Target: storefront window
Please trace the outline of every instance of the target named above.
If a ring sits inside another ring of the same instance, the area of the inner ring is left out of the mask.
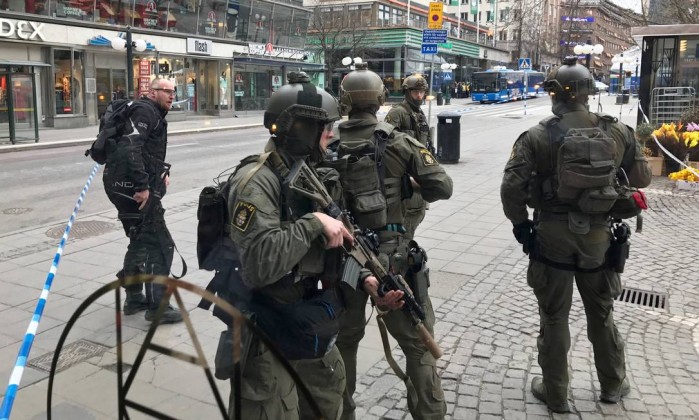
[[[83,103],[83,52],[72,50],[63,50],[55,49],[53,58],[54,82],[55,114],[60,115],[64,114],[79,115],[84,114]]]
[[[226,64],[225,67],[222,65],[220,66],[223,70],[220,76],[219,81],[219,110],[226,110],[231,108],[232,94],[231,92],[233,87],[231,75],[231,69],[230,64]]]
[[[270,42],[271,36],[273,31],[271,28],[270,22],[272,14],[272,3],[258,1],[253,3],[250,18],[250,22],[248,36],[248,40],[257,43],[266,43]]]
[[[294,9],[293,20],[291,26],[291,32],[288,47],[303,48],[305,45],[306,35],[308,30],[310,18],[310,12],[297,9]]]
[[[59,0],[57,1],[49,1],[51,12],[51,16],[58,18],[65,18],[77,20],[91,21],[93,20],[94,6],[94,0]]]
[[[679,66],[678,85],[684,87],[693,87],[695,91],[699,91],[699,38],[694,37],[688,38],[680,39],[679,46],[679,58],[678,62]]]

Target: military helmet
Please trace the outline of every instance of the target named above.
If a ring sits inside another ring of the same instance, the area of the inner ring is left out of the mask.
[[[412,90],[419,90],[428,91],[428,86],[427,82],[422,75],[416,74],[417,75],[412,75],[405,78],[402,85],[402,89],[405,91]]]
[[[278,145],[283,145],[290,152],[296,156],[308,156],[317,149],[322,132],[326,125],[341,118],[338,102],[332,95],[310,83],[310,79],[305,72],[290,72],[287,76],[289,84],[283,86],[271,96],[264,114],[264,125],[277,140]]]
[[[368,69],[366,63],[359,63],[355,65],[356,69],[345,76],[340,85],[340,100],[344,111],[348,111],[354,107],[379,106],[383,105],[387,96],[387,90],[380,76],[374,72]]]
[[[565,101],[574,100],[582,95],[588,95],[594,93],[595,86],[594,81],[588,69],[584,66],[577,63],[577,57],[568,57],[563,60],[561,65],[550,72],[543,84],[545,90],[556,100]]]

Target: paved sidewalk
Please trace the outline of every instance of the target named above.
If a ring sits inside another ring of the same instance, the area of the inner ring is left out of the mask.
[[[446,353],[438,363],[443,380],[450,419],[618,418],[699,418],[699,286],[696,281],[699,210],[696,194],[675,191],[666,179],[657,177],[647,191],[651,208],[646,214],[643,232],[633,234],[631,254],[623,278],[625,288],[665,295],[664,309],[620,302],[615,305],[615,318],[626,343],[628,372],[633,392],[618,405],[600,404],[592,349],[586,338],[585,318],[577,291],[571,313],[571,398],[577,411],[569,416],[552,415],[530,392],[529,383],[540,371],[537,361],[538,318],[535,297],[525,282],[527,260],[512,237],[511,226],[502,213],[499,197],[501,171],[517,134],[550,113],[541,103],[526,116],[510,114],[487,120],[472,118],[462,123],[461,162],[445,167],[454,180],[455,192],[451,200],[433,204],[417,234],[418,242],[429,251],[433,300],[437,318],[435,338]],[[13,419],[46,419],[47,373],[45,367],[67,320],[82,301],[101,286],[114,280],[127,244],[113,210],[78,218],[79,222],[102,226],[97,232],[86,229],[68,241],[48,301],[13,410]],[[89,306],[73,329],[66,343],[81,347],[69,352],[76,363],[57,374],[52,403],[54,419],[107,419],[116,417],[114,295],[108,293]],[[5,392],[5,386],[58,243],[46,234],[63,226],[57,223],[0,236],[0,395]],[[219,418],[213,396],[200,368],[148,351],[128,396],[135,401],[179,418]],[[404,387],[386,364],[373,317],[359,351],[357,419],[409,419]],[[186,281],[205,288],[212,273],[195,269],[197,191],[187,191],[164,198],[167,222],[190,269]],[[183,291],[182,296],[208,360],[212,361],[223,324],[207,312],[195,308],[199,296]],[[131,364],[149,325],[140,314],[123,318],[124,359]],[[192,341],[184,324],[159,327],[154,341],[163,346],[193,354]],[[498,124],[491,139],[482,139],[477,121]],[[612,97],[601,97],[607,113],[618,116]],[[471,102],[453,103],[450,109],[468,114]],[[226,402],[229,384],[217,381]],[[402,353],[394,347],[394,357],[403,364]],[[623,107],[624,120],[632,120]],[[172,271],[179,272],[178,258]]]

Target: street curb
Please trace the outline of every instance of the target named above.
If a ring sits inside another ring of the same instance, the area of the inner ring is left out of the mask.
[[[50,149],[80,145],[90,145],[96,138],[89,138],[87,139],[63,140],[45,143],[35,143],[15,145],[0,146],[0,153],[6,153],[30,150]],[[179,130],[175,130],[168,132],[168,136],[172,136],[196,133],[202,133],[251,128],[264,126],[262,123],[256,123],[252,124],[244,124],[231,126],[213,127]]]

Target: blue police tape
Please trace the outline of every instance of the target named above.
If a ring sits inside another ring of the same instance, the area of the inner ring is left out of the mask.
[[[10,416],[12,408],[16,395],[29,354],[48,296],[53,280],[55,276],[65,244],[80,207],[95,175],[100,166],[96,163],[91,172],[85,185],[82,190],[68,222],[61,240],[59,244],[33,316],[26,333],[17,358],[15,366],[10,376],[9,382],[0,410],[0,420],[8,420]]]

